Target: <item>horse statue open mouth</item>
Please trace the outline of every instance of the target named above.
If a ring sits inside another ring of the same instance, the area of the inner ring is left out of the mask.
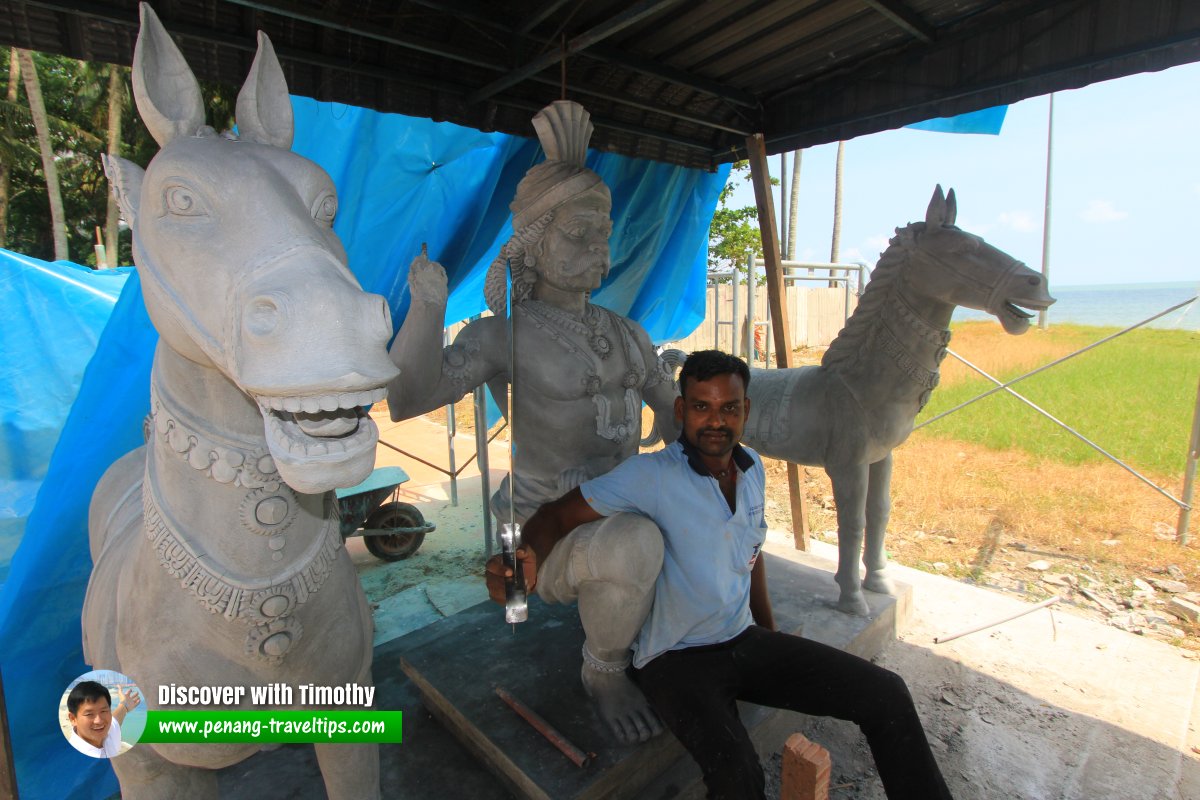
[[[800,464],[824,467],[832,482],[838,522],[839,557],[836,580],[840,587],[839,609],[856,615],[870,612],[862,589],[891,594],[884,543],[889,512],[892,450],[905,440],[939,380],[939,366],[947,353],[950,320],[956,305],[994,314],[1008,334],[1026,333],[1034,313],[1053,304],[1043,276],[981,239],[956,227],[956,201],[953,189],[946,196],[938,186],[923,221],[899,229],[879,261],[853,315],[826,352],[821,365],[781,370],[753,370],[749,391],[752,402],[743,440],[765,455]],[[860,555],[867,568],[860,579]]]
[[[117,669],[146,686],[372,685],[372,615],[340,535],[333,488],[360,483],[373,469],[378,430],[363,408],[385,398],[387,384],[399,375],[386,353],[393,326],[385,299],[364,292],[347,266],[346,254],[332,227],[338,204],[333,182],[316,164],[291,152],[292,114],[283,73],[268,39],[260,33],[258,53],[237,101],[238,134],[218,134],[206,125],[198,82],[150,7],[143,3],[132,76],[138,109],[161,149],[146,168],[109,156],[104,165],[134,235],[134,254],[148,313],[160,336],[151,377],[147,443],[111,465],[94,492],[88,519],[93,566],[83,610],[84,657],[96,669]],[[142,743],[113,762],[124,798],[216,798],[215,770],[247,758],[260,748],[253,744]],[[319,744],[315,748],[329,798],[379,798],[378,748],[372,744]],[[151,692],[145,699],[149,709],[172,709]]]

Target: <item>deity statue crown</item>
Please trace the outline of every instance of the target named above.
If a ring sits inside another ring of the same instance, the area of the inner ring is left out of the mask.
[[[533,286],[528,268],[533,266],[532,256],[527,248],[542,237],[546,223],[536,224],[549,213],[576,197],[594,191],[608,192],[600,176],[585,166],[588,145],[594,129],[588,111],[574,101],[558,100],[545,107],[533,117],[532,123],[548,159],[529,169],[518,185],[510,208],[513,213],[513,237],[503,247],[490,266],[485,281],[484,293],[489,309],[499,315],[505,314],[507,265],[511,265],[514,303],[530,298]]]
[[[590,114],[579,104],[573,101],[559,100],[542,109],[533,118],[532,122],[547,157],[546,161],[531,168],[520,182],[510,208],[514,213],[513,230],[520,230],[568,200],[592,189],[602,182],[600,176],[585,167],[587,148],[594,128],[590,121]]]

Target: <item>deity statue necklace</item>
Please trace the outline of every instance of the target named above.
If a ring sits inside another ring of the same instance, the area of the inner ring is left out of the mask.
[[[533,324],[584,364],[587,370],[582,385],[596,407],[596,435],[620,445],[633,437],[638,430],[641,400],[638,389],[645,381],[645,367],[629,332],[616,315],[604,308],[587,303],[580,319],[561,309],[538,300],[527,300],[517,306]],[[612,404],[602,392],[601,366],[615,348],[624,352],[626,368],[622,380],[624,391],[624,416],[618,423],[612,421]],[[577,343],[581,339],[587,342],[586,350]]]

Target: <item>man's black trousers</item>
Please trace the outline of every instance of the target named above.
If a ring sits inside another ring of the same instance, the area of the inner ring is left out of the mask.
[[[764,798],[764,777],[756,751],[737,713],[736,700],[855,722],[865,734],[889,800],[938,800],[951,797],[931,752],[908,689],[900,676],[863,659],[816,642],[754,626],[728,642],[666,652],[631,674],[655,710],[699,764],[711,799]]]

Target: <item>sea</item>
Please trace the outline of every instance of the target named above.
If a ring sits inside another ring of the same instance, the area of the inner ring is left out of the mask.
[[[1127,327],[1141,322],[1181,303],[1193,302],[1147,323],[1146,327],[1200,331],[1200,300],[1196,299],[1200,289],[1200,281],[1188,282],[1088,285],[1051,287],[1051,294],[1058,301],[1048,309],[1048,324],[1067,323],[1103,327]],[[987,313],[959,307],[954,314],[953,321],[984,320],[993,318]]]

